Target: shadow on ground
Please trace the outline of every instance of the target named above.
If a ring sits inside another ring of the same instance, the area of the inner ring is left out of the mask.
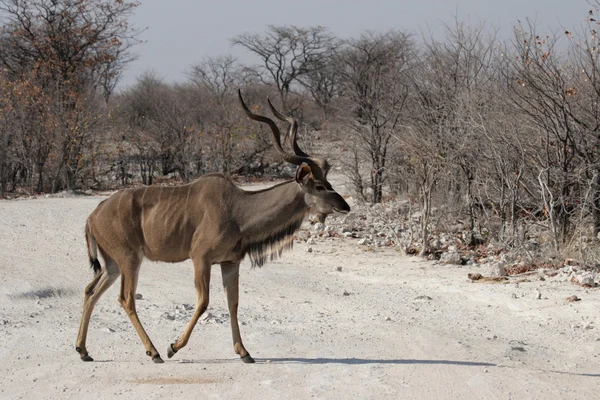
[[[255,358],[256,364],[338,364],[355,365],[378,364],[382,364],[411,365],[415,364],[432,365],[453,365],[464,366],[493,367],[497,364],[482,362],[444,360],[428,360],[406,359],[372,359],[350,358]],[[242,362],[238,359],[232,360],[181,360],[182,363],[217,364],[235,362]]]

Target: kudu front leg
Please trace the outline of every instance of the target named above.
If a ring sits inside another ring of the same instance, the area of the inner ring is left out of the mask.
[[[169,358],[173,357],[179,350],[187,345],[192,332],[200,317],[207,309],[209,302],[210,272],[211,265],[209,261],[203,258],[199,259],[194,259],[194,279],[197,292],[197,302],[194,314],[181,335],[175,343],[173,343],[169,346],[167,354]]]
[[[253,363],[255,362],[243,345],[239,328],[238,319],[239,283],[239,263],[232,264],[221,264],[221,268],[223,281],[224,290],[227,297],[228,306],[230,314],[230,318],[233,342],[233,345],[235,353],[239,354],[243,362],[248,363]]]

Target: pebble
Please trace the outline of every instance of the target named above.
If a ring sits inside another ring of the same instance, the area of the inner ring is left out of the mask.
[[[165,313],[164,316],[167,320],[175,320],[176,318],[174,314],[169,313]]]
[[[306,252],[310,253],[314,252],[313,251],[312,247],[308,247],[306,250]]]
[[[350,294],[351,293],[345,290],[343,292],[344,297],[345,296],[349,296]]]
[[[143,299],[143,295],[140,293],[136,293],[134,297],[137,300],[141,300]]]

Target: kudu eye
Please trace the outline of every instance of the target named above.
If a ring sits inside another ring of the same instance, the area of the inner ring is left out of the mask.
[[[323,191],[327,189],[322,185],[317,185],[316,188],[317,191]]]

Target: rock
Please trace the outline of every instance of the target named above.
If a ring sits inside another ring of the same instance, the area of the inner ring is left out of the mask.
[[[168,313],[164,313],[163,316],[165,318],[168,320],[174,320],[176,319],[175,314]]]
[[[476,281],[481,279],[484,277],[479,273],[468,273],[468,279],[473,280],[471,281]]]
[[[342,229],[342,233],[351,233],[352,231],[352,229],[348,227],[343,227]]]
[[[107,327],[102,330],[105,332],[110,333],[114,333],[115,331],[115,330],[109,327]]]
[[[429,296],[425,295],[421,295],[414,298],[413,302],[424,302],[434,300]]]
[[[386,316],[385,321],[391,321],[393,320],[389,317],[387,317]]]
[[[582,286],[593,287],[595,286],[595,276],[593,273],[587,272],[583,272],[585,273],[578,273],[572,274],[570,278],[571,282],[578,284]]]
[[[349,296],[350,294],[351,293],[346,290],[344,290],[343,293],[344,296]]]
[[[492,265],[490,272],[490,276],[507,276],[507,274],[505,268],[505,263],[501,261]]]
[[[354,237],[354,234],[351,232],[345,232],[341,235],[343,235],[343,237],[347,238],[351,238]]]
[[[318,231],[323,231],[325,229],[325,225],[323,223],[319,222],[317,222],[317,223],[313,225],[313,230]]]
[[[534,292],[534,299],[539,300],[542,298],[542,295],[540,290],[538,289],[537,288]]]
[[[365,238],[358,240],[358,245],[370,245],[371,243],[371,241],[369,239]]]
[[[139,300],[143,299],[143,295],[140,293],[136,293],[134,297],[136,299],[134,300]]]
[[[575,295],[572,295],[568,297],[565,300],[568,302],[576,302],[582,300]]]
[[[446,253],[442,253],[441,257],[440,258],[440,263],[446,264],[461,265],[461,258],[459,253],[450,251]]]
[[[341,272],[342,272],[342,267],[340,266],[339,265],[336,269],[336,271]]]
[[[308,247],[306,250],[306,252],[310,253],[314,252],[313,251],[312,247]]]
[[[183,304],[182,306],[184,310],[193,310],[194,308],[195,307],[189,304]]]
[[[209,312],[205,312],[200,318],[200,323],[202,324],[206,324],[210,322],[213,318],[213,315]]]
[[[309,238],[306,243],[309,245],[315,245],[316,243],[315,239],[313,238]]]

